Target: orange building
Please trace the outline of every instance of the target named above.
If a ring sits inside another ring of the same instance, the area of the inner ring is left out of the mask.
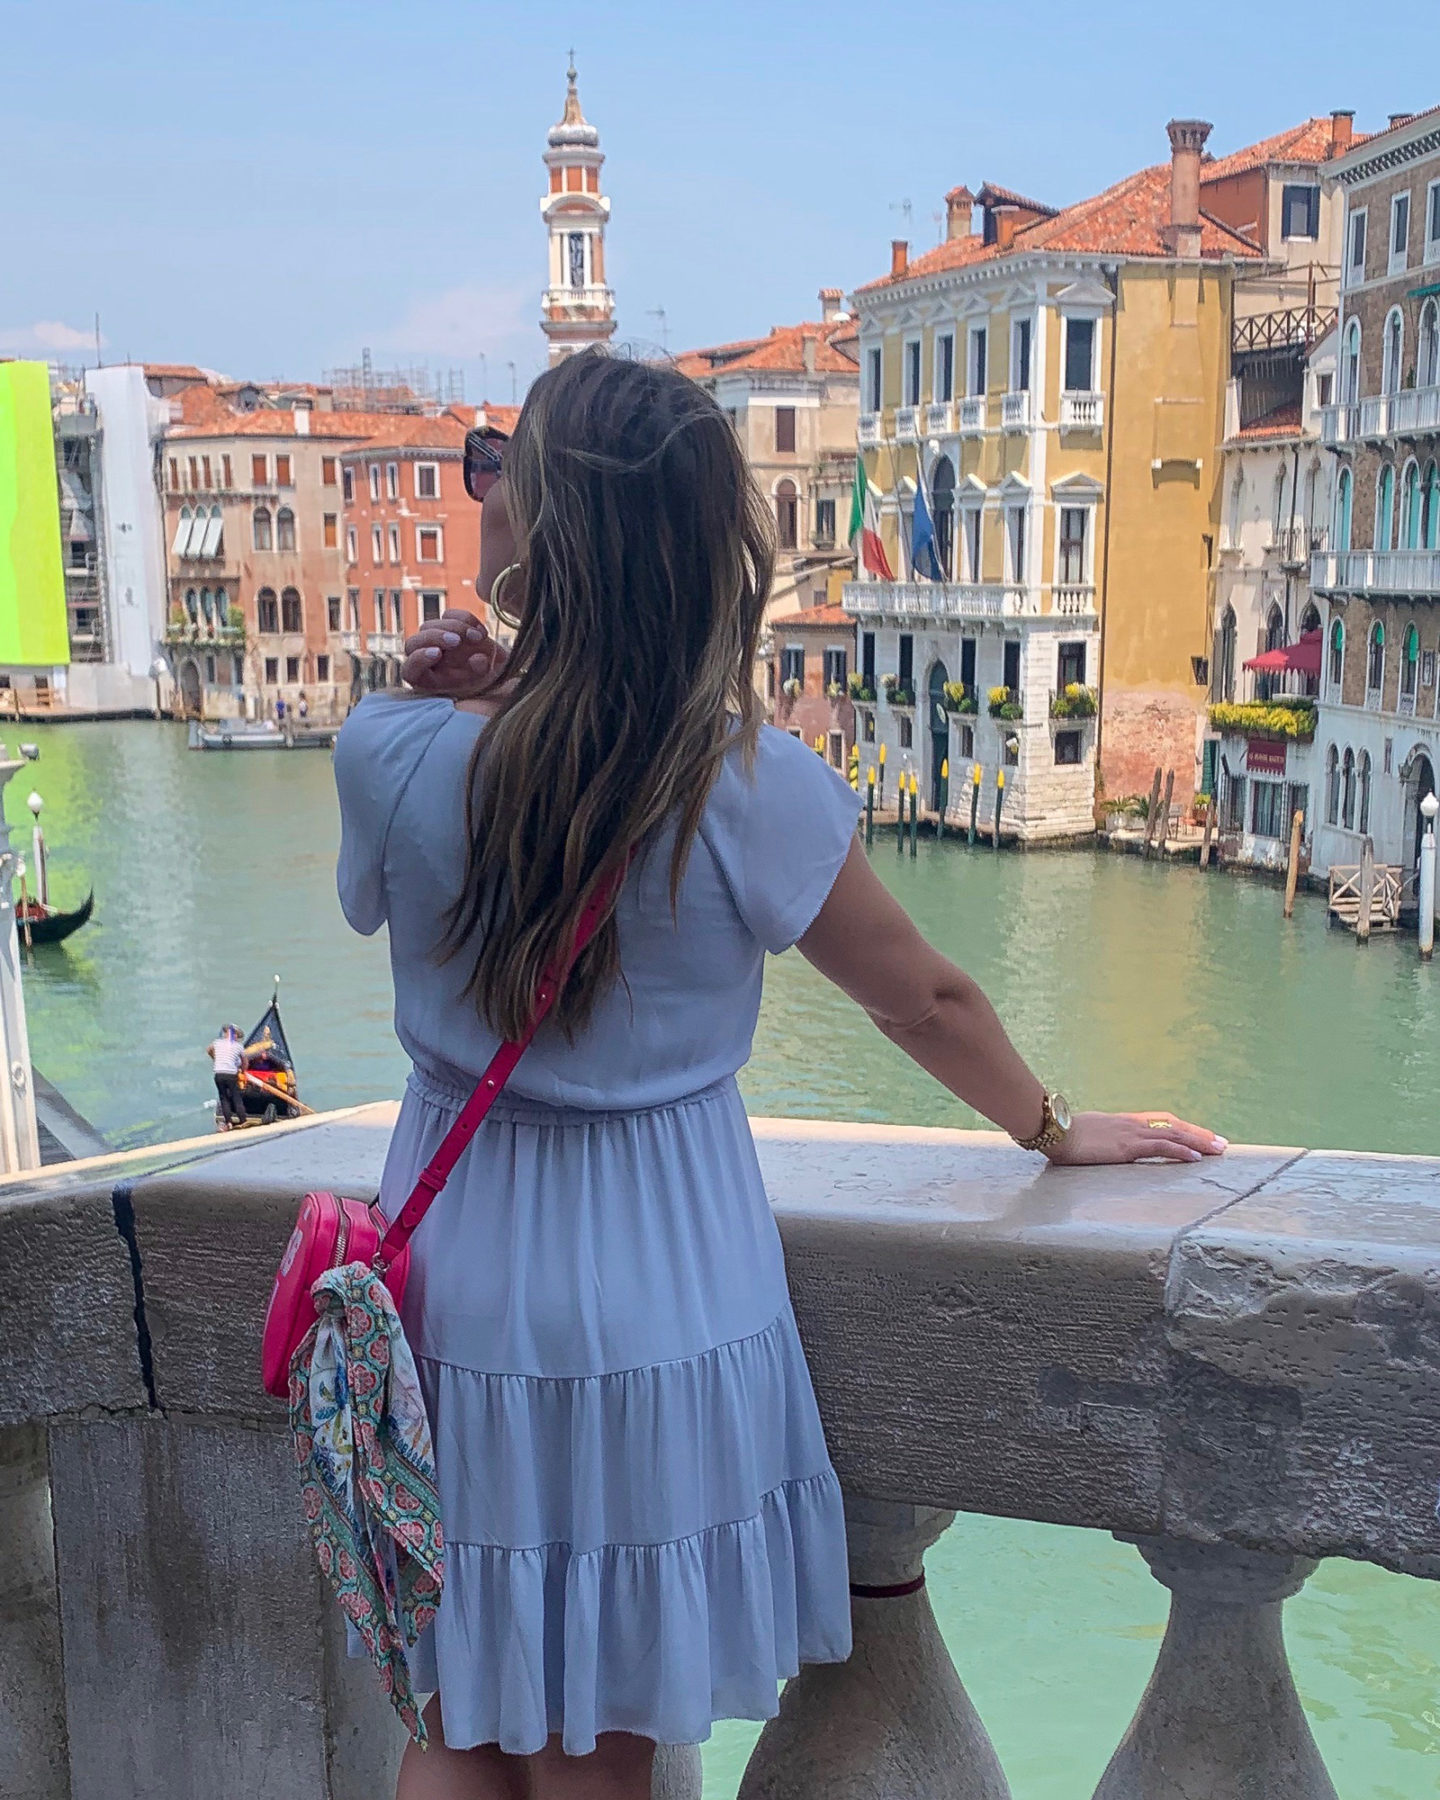
[[[450,408],[435,416],[396,416],[365,443],[347,448],[341,458],[346,588],[342,636],[362,686],[381,687],[398,680],[398,661],[405,637],[452,606],[470,607],[486,617],[489,608],[477,604],[474,583],[479,561],[481,510],[464,489],[463,444],[472,423],[485,423],[507,433],[513,429],[517,407]]]

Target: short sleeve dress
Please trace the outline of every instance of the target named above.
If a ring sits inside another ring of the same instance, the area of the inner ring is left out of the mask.
[[[805,1662],[843,1661],[851,1645],[842,1505],[792,1314],[779,1242],[736,1080],[757,1023],[764,955],[789,948],[817,916],[853,840],[858,808],[853,790],[799,741],[766,726],[752,765],[737,748],[717,776],[672,912],[667,836],[633,865],[617,907],[623,976],[574,1042],[545,1026],[415,1236],[404,1313],[431,1419],[448,1552],[444,1603],[418,1649],[416,1687],[440,1691],[446,1743],[533,1754],[554,1734],[577,1756],[612,1729],[670,1744],[703,1742],[716,1718],[767,1719],[777,1710],[777,1684]],[[441,700],[372,696],[350,714],[334,753],[343,824],[338,887],[348,921],[367,935],[388,923],[397,1033],[413,1064],[384,1172],[381,1205],[394,1214],[498,1045],[462,991],[468,962],[438,956],[444,911],[462,884],[466,776],[484,721]]]

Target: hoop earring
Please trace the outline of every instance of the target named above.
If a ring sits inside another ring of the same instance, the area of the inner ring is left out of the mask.
[[[508,577],[519,572],[520,564],[512,563],[503,568],[495,578],[490,591],[489,602],[492,610],[498,614],[501,610],[500,595],[502,588]]]

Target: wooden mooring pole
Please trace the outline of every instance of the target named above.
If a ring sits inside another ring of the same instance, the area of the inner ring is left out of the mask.
[[[918,830],[918,775],[912,771],[909,778],[910,800],[909,852],[912,859],[917,856]]]
[[[873,845],[875,793],[875,770],[873,766],[867,770],[865,809],[865,843],[867,848]]]
[[[1301,838],[1304,816],[1303,811],[1297,809],[1292,816],[1286,877],[1283,916],[1287,919],[1292,918],[1299,872]]]
[[[1216,819],[1216,802],[1213,794],[1207,797],[1207,803],[1199,865],[1202,869],[1208,867],[1211,855],[1212,841]]]
[[[1157,821],[1162,781],[1162,769],[1157,765],[1154,774],[1147,813],[1146,828],[1142,851],[1143,858],[1149,859],[1153,835]]]
[[[1000,847],[1000,829],[1005,793],[1005,771],[1002,765],[997,771],[997,783],[992,847],[997,853]]]
[[[974,847],[977,841],[977,830],[978,810],[981,788],[981,768],[979,763],[972,763],[971,798],[967,845]]]
[[[1359,892],[1356,925],[1356,943],[1368,943],[1370,936],[1375,877],[1373,843],[1370,837],[1366,836],[1363,842],[1359,876]]]

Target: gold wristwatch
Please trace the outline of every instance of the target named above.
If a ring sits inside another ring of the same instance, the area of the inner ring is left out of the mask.
[[[1063,1094],[1046,1090],[1042,1097],[1042,1127],[1035,1135],[1025,1138],[1016,1137],[1014,1141],[1025,1150],[1047,1153],[1061,1143],[1071,1128],[1072,1118],[1070,1106]]]

